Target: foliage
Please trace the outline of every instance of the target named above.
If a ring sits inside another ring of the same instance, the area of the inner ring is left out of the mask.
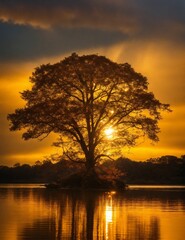
[[[138,138],[145,135],[153,141],[158,141],[157,133],[159,133],[158,122],[161,118],[161,111],[170,109],[168,104],[163,104],[155,98],[153,93],[149,92],[147,79],[137,72],[128,64],[117,64],[102,56],[92,55],[79,56],[73,53],[71,56],[55,64],[48,64],[37,67],[30,78],[32,85],[32,90],[26,90],[22,93],[22,97],[26,102],[25,107],[18,109],[13,113],[8,115],[8,119],[11,123],[10,130],[24,130],[23,137],[26,140],[32,138],[36,138],[43,139],[53,132],[59,134],[59,140],[55,145],[63,148],[63,154],[70,160],[85,164],[87,171],[94,169],[96,164],[109,155],[109,158],[119,147],[130,146],[134,146]],[[111,129],[115,133],[111,135],[106,135],[106,131]]]
[[[135,161],[125,158],[120,158],[114,161],[107,161],[102,164],[97,165],[98,169],[99,178],[92,181],[91,180],[91,184],[95,184],[95,180],[97,181],[96,185],[109,182],[109,187],[112,184],[118,183],[118,179],[121,183],[121,186],[123,186],[124,182],[131,184],[185,184],[185,160],[184,156],[179,158],[174,156],[163,156],[155,160],[151,159],[143,162],[139,162]],[[69,161],[61,160],[61,161],[52,163],[51,161],[47,160],[40,163],[36,162],[35,165],[31,166],[27,164],[18,164],[12,167],[0,166],[0,182],[12,183],[19,182],[25,183],[27,182],[32,183],[36,182],[41,183],[57,181],[65,180],[70,178],[70,181],[66,181],[66,185],[73,185],[77,187],[80,184],[84,184],[84,180],[81,174],[78,174],[83,170],[80,170],[77,172],[75,163],[72,165]],[[168,157],[168,161],[162,161],[160,160]]]

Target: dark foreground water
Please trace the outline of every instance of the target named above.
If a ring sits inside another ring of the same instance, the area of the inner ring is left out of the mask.
[[[38,185],[0,185],[0,240],[68,240],[66,239],[74,240],[133,240],[185,240],[185,188],[174,187],[176,188],[162,187],[142,188],[139,186],[135,186],[122,193],[89,191],[91,192],[55,190],[48,190]]]

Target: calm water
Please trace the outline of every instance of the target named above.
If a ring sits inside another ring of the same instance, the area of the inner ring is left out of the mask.
[[[101,240],[106,239],[113,240],[185,240],[185,188],[173,187],[175,188],[157,186],[148,188],[141,188],[141,186],[134,186],[129,190],[122,193],[100,192],[93,191],[89,192],[56,190],[48,190],[38,185],[0,185],[0,240]]]

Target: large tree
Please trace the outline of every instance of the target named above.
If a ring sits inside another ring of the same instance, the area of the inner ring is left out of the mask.
[[[122,147],[129,145],[133,146],[141,136],[145,135],[150,139],[154,141],[158,141],[157,135],[159,131],[158,122],[161,118],[161,110],[169,110],[169,104],[163,104],[155,98],[153,93],[149,92],[147,79],[137,72],[128,64],[118,64],[109,60],[103,56],[91,55],[79,56],[75,53],[56,64],[48,64],[37,67],[30,78],[32,85],[32,89],[23,92],[22,97],[26,102],[25,108],[17,109],[14,113],[7,115],[11,124],[10,129],[11,131],[24,129],[23,138],[26,140],[32,138],[44,138],[53,132],[59,134],[60,139],[57,146],[61,145],[63,153],[70,159],[84,164],[88,173],[93,172],[96,165],[99,161],[109,155],[108,148],[112,149]]]

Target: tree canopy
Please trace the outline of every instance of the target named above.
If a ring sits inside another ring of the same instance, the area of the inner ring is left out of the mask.
[[[84,163],[87,169],[92,170],[99,161],[109,155],[108,149],[115,149],[126,146],[134,146],[139,138],[145,135],[153,141],[158,141],[157,135],[159,131],[158,122],[161,118],[161,111],[165,110],[169,111],[169,105],[161,103],[152,92],[149,92],[147,78],[138,73],[127,63],[121,64],[115,63],[103,56],[93,55],[89,55],[79,56],[75,53],[56,64],[47,64],[37,67],[30,78],[32,85],[31,90],[26,90],[21,94],[26,103],[24,108],[17,109],[14,113],[7,115],[11,125],[10,130],[24,130],[23,137],[25,140],[33,138],[45,138],[52,132],[59,134],[59,141],[55,144],[62,147],[63,154],[73,161]]]

